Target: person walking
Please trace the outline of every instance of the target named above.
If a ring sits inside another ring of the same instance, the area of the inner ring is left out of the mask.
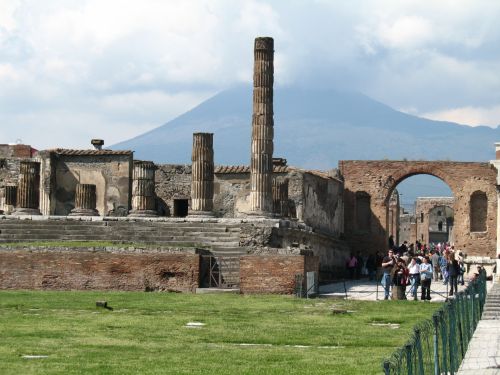
[[[450,285],[450,287],[449,296],[453,296],[454,293],[457,293],[458,283],[458,277],[460,273],[460,266],[453,253],[450,253],[449,256],[447,264],[447,268]]]
[[[421,265],[419,269],[420,273],[421,287],[421,300],[431,300],[430,294],[430,290],[433,273],[433,268],[429,261],[429,257],[425,256]]]
[[[418,263],[417,262],[417,258],[413,257],[415,258],[412,258],[410,263],[408,266],[409,276],[411,288],[410,286],[410,293],[414,300],[417,300],[417,293],[418,287],[420,283],[420,267]]]
[[[435,250],[433,250],[432,253],[431,257],[431,261],[433,268],[434,277],[434,281],[438,281],[439,279],[439,261],[440,257],[438,252]]]
[[[387,255],[383,258],[382,263],[382,267],[383,273],[381,283],[384,288],[384,298],[385,300],[389,299],[392,281],[391,276],[392,271],[396,263],[393,249],[389,249]]]

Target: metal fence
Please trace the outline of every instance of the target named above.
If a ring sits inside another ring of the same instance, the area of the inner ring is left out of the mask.
[[[471,282],[464,291],[457,293],[454,298],[447,301],[442,308],[435,312],[431,319],[416,325],[409,340],[405,345],[394,352],[391,357],[383,362],[383,370],[385,374],[412,375],[437,374],[454,374],[458,369],[463,359],[469,343],[481,316],[486,297],[486,278],[483,271],[476,280]]]

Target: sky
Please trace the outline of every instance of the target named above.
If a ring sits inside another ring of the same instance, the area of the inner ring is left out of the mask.
[[[273,1],[237,0],[0,0],[0,143],[23,142],[39,149],[56,148],[89,148],[91,138],[103,138],[106,146],[134,137],[165,123],[226,88],[252,80],[253,41],[256,36],[272,36],[275,40],[275,86],[297,85],[314,88],[331,87],[361,92],[396,109],[426,118],[452,121],[472,126],[483,125],[496,127],[500,122],[500,1],[494,0],[344,0]]]

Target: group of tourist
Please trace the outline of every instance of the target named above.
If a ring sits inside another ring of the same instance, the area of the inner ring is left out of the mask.
[[[464,275],[465,271],[463,254],[448,244],[438,244],[429,248],[425,245],[409,246],[404,242],[400,247],[394,247],[389,249],[387,254],[382,261],[382,284],[384,288],[384,298],[388,299],[391,291],[391,287],[395,286],[402,289],[403,298],[406,298],[406,287],[410,285],[410,294],[415,301],[417,298],[419,285],[421,289],[420,300],[431,300],[430,292],[432,281],[437,282],[441,279],[445,285],[449,285],[449,295],[452,296],[458,291],[458,283],[464,285]]]
[[[465,270],[463,253],[454,249],[450,244],[438,244],[429,246],[419,243],[408,245],[406,241],[399,246],[395,246],[391,237],[389,243],[389,249],[385,257],[382,253],[372,254],[367,257],[362,257],[358,252],[357,256],[353,254],[346,260],[346,267],[351,278],[359,278],[364,275],[368,276],[370,280],[374,280],[378,269],[380,269],[382,274],[381,283],[384,289],[384,299],[388,299],[394,286],[399,289],[401,297],[406,299],[406,288],[410,287],[409,293],[413,299],[417,300],[419,286],[421,290],[420,299],[425,300],[430,300],[431,283],[440,281],[449,286],[449,295],[452,296],[457,292],[458,284],[464,285],[464,276]]]

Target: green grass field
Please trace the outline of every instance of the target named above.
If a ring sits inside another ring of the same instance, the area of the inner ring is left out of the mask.
[[[381,360],[406,341],[411,329],[417,321],[428,318],[441,304],[404,301],[361,302],[325,299],[304,300],[281,296],[204,295],[128,292],[58,292],[0,291],[0,374],[214,374],[381,374]],[[113,311],[95,307],[96,300],[107,300]],[[346,314],[332,314],[331,307],[353,311]],[[185,327],[188,322],[200,322],[206,325],[196,328]],[[400,327],[395,329],[378,323],[399,323]],[[45,355],[47,358],[27,359],[24,355]]]

